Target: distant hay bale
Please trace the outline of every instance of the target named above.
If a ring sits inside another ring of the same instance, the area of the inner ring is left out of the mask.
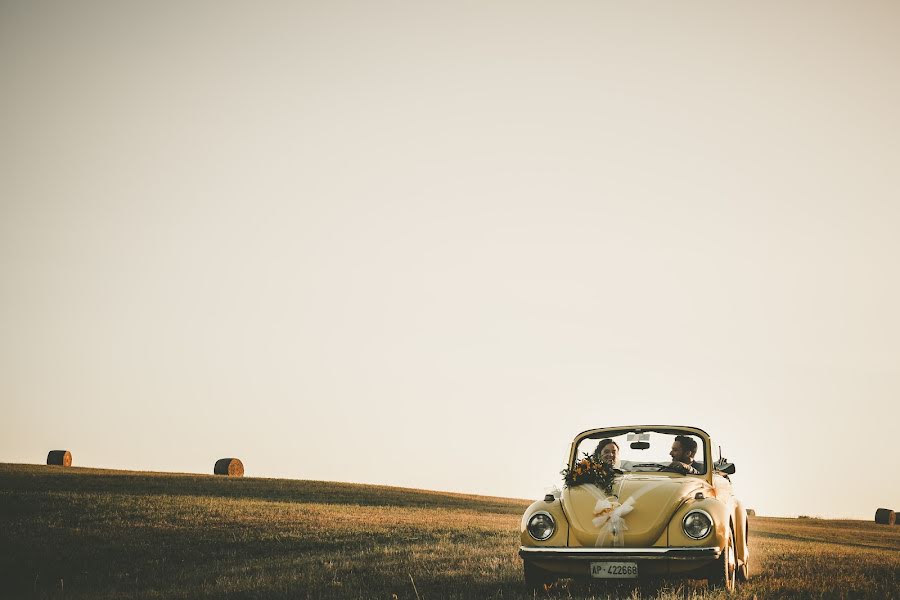
[[[72,465],[72,456],[70,452],[66,450],[52,450],[48,453],[47,460],[47,465],[52,465],[68,467]]]
[[[236,458],[222,458],[215,463],[214,470],[214,474],[219,475],[225,475],[231,477],[242,477],[244,473],[244,468],[242,462]]]
[[[751,517],[756,516],[756,513],[754,509],[746,509],[746,514]]]
[[[875,515],[875,522],[878,524],[894,525],[896,521],[896,515],[894,511],[886,508],[877,508]]]

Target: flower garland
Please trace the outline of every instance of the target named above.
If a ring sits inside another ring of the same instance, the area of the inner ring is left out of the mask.
[[[614,479],[618,472],[612,465],[601,461],[593,455],[585,453],[584,458],[575,463],[572,468],[566,468],[561,471],[566,487],[570,487],[585,484],[595,484],[608,494],[612,494],[612,488]]]

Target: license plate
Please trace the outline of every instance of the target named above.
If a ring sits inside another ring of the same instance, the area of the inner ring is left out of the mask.
[[[593,562],[591,565],[591,576],[594,578],[638,578],[638,573],[637,563],[631,562]]]

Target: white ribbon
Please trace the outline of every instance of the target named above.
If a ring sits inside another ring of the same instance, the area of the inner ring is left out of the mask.
[[[598,499],[594,509],[595,518],[591,522],[597,527],[602,529],[596,543],[597,546],[603,546],[607,535],[612,533],[612,546],[620,547],[624,546],[624,533],[628,528],[624,518],[633,510],[634,498],[630,496],[623,504],[618,502],[615,496]]]
[[[611,546],[624,547],[624,531],[629,530],[624,518],[634,510],[634,505],[637,499],[651,488],[645,487],[626,499],[624,503],[619,503],[616,495],[606,496],[596,485],[590,484],[582,486],[598,499],[593,511],[594,517],[592,521],[593,525],[601,530],[597,538],[595,545],[599,547],[606,545],[607,538],[611,535]],[[624,482],[620,483],[620,493]]]

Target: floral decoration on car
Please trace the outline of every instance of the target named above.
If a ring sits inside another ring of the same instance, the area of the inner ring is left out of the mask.
[[[567,467],[561,471],[566,487],[588,484],[594,484],[608,494],[612,494],[612,488],[615,476],[620,473],[612,465],[598,460],[595,456],[585,453],[584,458],[575,463],[571,469]]]

